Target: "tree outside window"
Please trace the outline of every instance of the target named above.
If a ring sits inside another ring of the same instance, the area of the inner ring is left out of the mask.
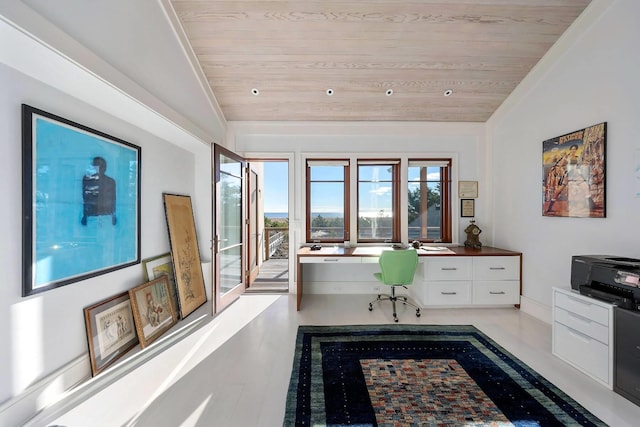
[[[449,195],[450,183],[449,175],[450,165],[450,159],[444,160],[410,160],[408,170],[408,241],[418,240],[425,242],[451,242],[450,199]]]

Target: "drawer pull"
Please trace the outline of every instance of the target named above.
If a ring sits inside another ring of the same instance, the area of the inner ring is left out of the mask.
[[[338,258],[334,258],[330,259],[326,258],[322,260],[325,262],[338,262],[339,260]]]
[[[489,270],[505,270],[505,267],[490,267]]]
[[[572,302],[580,303],[581,305],[590,306],[593,304],[588,301],[586,301],[579,299],[574,298],[570,296],[566,297]]]
[[[503,291],[489,291],[489,294],[494,295],[503,295],[506,293]]]
[[[441,292],[442,295],[457,295],[457,292]]]
[[[593,323],[590,319],[584,317],[574,313],[566,311],[568,312],[566,312],[568,316],[582,323],[589,325]]]
[[[570,334],[575,336],[575,337],[580,339],[587,343],[591,343],[592,339],[589,336],[582,333],[571,328],[567,328],[567,330]]]
[[[446,271],[454,271],[458,269],[454,267],[444,267],[442,268],[441,269],[441,270]]]

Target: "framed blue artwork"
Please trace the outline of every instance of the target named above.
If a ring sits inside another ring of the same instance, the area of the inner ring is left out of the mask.
[[[23,196],[22,217],[23,231],[23,277],[22,296],[28,296],[136,264],[140,262],[140,231],[141,147],[36,108],[22,104],[22,149],[23,163],[22,174]]]

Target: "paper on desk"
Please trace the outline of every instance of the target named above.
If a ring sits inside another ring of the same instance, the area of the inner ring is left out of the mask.
[[[428,251],[439,251],[446,250],[449,248],[445,247],[426,246],[418,248],[421,250]]]

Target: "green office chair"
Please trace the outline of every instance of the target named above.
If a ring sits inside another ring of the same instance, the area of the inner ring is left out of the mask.
[[[393,313],[394,321],[398,322],[396,307],[396,301],[400,298],[404,304],[409,305],[416,308],[416,317],[420,317],[420,308],[415,304],[409,301],[406,296],[396,296],[395,292],[395,288],[400,286],[406,289],[407,285],[411,285],[413,281],[418,262],[418,257],[417,252],[414,248],[405,250],[386,250],[382,252],[379,261],[381,272],[373,274],[382,283],[391,287],[391,294],[387,295],[379,294],[375,300],[369,303],[369,311],[373,311],[373,304],[382,301],[391,301],[393,306]]]

